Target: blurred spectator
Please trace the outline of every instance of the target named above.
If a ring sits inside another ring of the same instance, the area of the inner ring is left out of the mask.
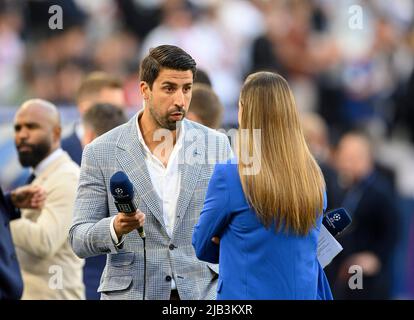
[[[188,119],[202,124],[208,127],[213,129],[217,129],[221,127],[222,121],[222,117],[224,108],[215,92],[208,85],[197,83],[193,85],[192,93],[192,97],[187,116]]]
[[[42,209],[30,209],[22,210],[20,219],[13,220],[10,224],[11,231],[22,273],[24,288],[22,299],[37,299],[44,300],[67,299],[85,299],[84,286],[82,282],[82,273],[83,261],[76,256],[67,241],[69,228],[72,220],[73,210],[79,176],[79,168],[60,147],[60,136],[61,130],[59,113],[54,105],[44,100],[35,99],[26,101],[16,113],[14,125],[16,146],[22,166],[31,168],[33,172],[27,184],[40,186],[46,191],[46,200]]]
[[[162,10],[161,9],[161,3],[165,0],[157,1],[126,0],[116,0],[116,2],[122,15],[124,19],[125,25],[128,30],[132,30],[139,39],[144,39],[150,31],[159,25],[161,21]]]
[[[86,77],[82,82],[78,90],[76,101],[79,113],[82,116],[94,103],[110,103],[120,108],[125,107],[125,102],[122,84],[120,80],[110,75],[103,72],[93,72]],[[81,142],[84,134],[84,129],[81,123],[77,122],[74,126],[73,132],[63,139],[62,140],[62,149],[68,152],[72,159],[79,165],[81,164],[82,152],[82,146]]]
[[[91,142],[97,137],[126,122],[128,120],[123,110],[116,106],[106,103],[99,103],[90,107],[83,115],[82,122],[84,129],[84,133],[82,141],[82,146],[84,147]],[[100,283],[100,279],[106,263],[106,255],[99,255],[92,257],[86,258],[85,261],[83,280],[86,288],[86,300],[100,300],[100,295],[97,291]]]
[[[0,105],[4,104],[8,105],[16,102],[17,97],[18,97],[22,79],[21,78],[20,69],[23,63],[25,50],[25,45],[20,37],[20,32],[22,28],[23,20],[21,14],[21,3],[17,1],[0,0],[0,74],[2,75],[0,78]]]
[[[204,84],[210,87],[212,87],[212,84],[210,78],[207,73],[203,69],[197,68],[196,74],[195,78],[194,83],[199,83]]]
[[[128,119],[123,110],[118,107],[108,103],[98,103],[89,108],[84,114],[82,118],[82,122],[84,127],[84,135],[82,141],[83,147],[92,142],[95,138],[128,121]]]
[[[327,209],[328,211],[332,209],[337,208],[341,205],[341,201],[343,196],[343,191],[338,182],[338,175],[335,169],[330,164],[332,159],[330,143],[329,145],[328,129],[322,117],[314,113],[305,113],[300,115],[305,138],[309,148],[319,165],[323,174],[326,183],[327,203]]]
[[[341,183],[347,192],[342,203],[352,217],[352,225],[343,234],[340,241],[344,249],[334,260],[328,270],[331,275],[331,282],[335,299],[391,299],[392,271],[392,259],[399,230],[399,214],[391,186],[374,167],[374,156],[370,140],[362,133],[353,132],[344,135],[340,141],[336,152],[335,161]],[[350,276],[349,269],[353,264],[362,267],[363,273],[363,289],[350,289],[348,282]]]

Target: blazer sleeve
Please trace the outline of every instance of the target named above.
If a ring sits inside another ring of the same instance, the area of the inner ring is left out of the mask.
[[[67,235],[71,224],[72,218],[73,207],[78,180],[78,173],[71,170],[66,170],[55,177],[51,187],[47,195],[47,199],[39,217],[35,222],[31,220],[23,217],[13,221],[10,224],[15,245],[21,249],[31,254],[40,258],[47,258],[53,256],[67,240]]]
[[[86,146],[83,153],[82,163],[79,183],[75,203],[72,226],[69,232],[69,239],[73,250],[80,258],[84,258],[97,255],[111,253],[116,253],[119,251],[113,242],[111,237],[110,228],[111,219],[107,201],[107,193],[104,176],[98,163],[93,148],[93,144]]]
[[[192,239],[192,243],[198,259],[212,263],[218,263],[219,259],[219,245],[213,243],[211,239],[216,236],[220,238],[222,235],[231,218],[228,206],[228,191],[223,170],[226,166],[222,164],[216,164],[213,174],[209,183],[204,204],[198,223],[195,225]]]
[[[19,208],[14,207],[13,203],[11,199],[11,194],[9,193],[7,193],[3,195],[4,205],[6,209],[6,212],[9,218],[9,220],[13,220],[17,219],[21,217],[21,212]]]

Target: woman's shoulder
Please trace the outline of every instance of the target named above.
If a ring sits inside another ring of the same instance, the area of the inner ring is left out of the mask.
[[[216,164],[213,176],[214,176],[214,179],[223,179],[227,183],[231,185],[236,181],[239,181],[238,167],[236,158],[230,158],[224,162],[218,163]]]
[[[227,173],[231,173],[233,174],[238,172],[237,158],[233,157],[223,162],[217,163],[215,168],[215,172],[216,171]]]

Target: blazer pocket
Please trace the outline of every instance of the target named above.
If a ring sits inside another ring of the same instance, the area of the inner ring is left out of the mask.
[[[108,255],[108,258],[109,266],[114,267],[119,267],[131,265],[134,262],[135,254],[134,252],[123,252],[121,253]]]
[[[103,279],[103,281],[98,288],[97,292],[114,292],[118,291],[127,290],[130,286],[132,282],[132,276],[110,276],[112,277],[107,277]]]

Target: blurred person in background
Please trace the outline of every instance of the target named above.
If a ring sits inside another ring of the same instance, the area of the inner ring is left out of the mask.
[[[92,106],[83,114],[82,121],[84,132],[82,143],[83,148],[88,144],[98,137],[116,127],[124,123],[128,120],[123,110],[116,106],[106,103],[99,103]],[[99,300],[100,296],[97,291],[99,286],[102,273],[106,263],[106,255],[98,255],[96,256],[85,258],[85,265],[83,271],[83,279],[86,291],[86,300]]]
[[[69,155],[60,148],[61,130],[59,113],[54,105],[47,101],[39,99],[32,99],[23,103],[16,114],[14,123],[15,141],[20,163],[25,167],[31,167],[32,171],[28,184],[41,186],[45,190],[47,197],[42,209],[28,209],[22,210],[21,218],[12,221],[10,225],[18,259],[22,270],[24,289],[22,299],[85,299],[84,286],[82,282],[82,274],[83,260],[78,258],[72,250],[68,241],[68,233],[72,219],[74,203],[79,176],[79,166],[70,159]]]
[[[20,299],[23,292],[23,284],[19,264],[15,253],[15,249],[10,230],[10,221],[20,218],[21,214],[20,209],[42,209],[45,199],[45,191],[40,186],[23,186],[12,191],[12,192],[4,194],[0,186],[0,300]]]
[[[84,135],[82,141],[82,146],[84,147],[91,142],[96,138],[118,126],[128,121],[127,117],[123,110],[116,106],[108,103],[99,103],[94,105],[85,112],[82,118],[82,122],[84,127]]]
[[[93,72],[84,78],[78,90],[76,100],[78,111],[81,117],[93,104],[100,103],[110,103],[120,108],[124,108],[125,104],[124,94],[121,80],[103,72]],[[84,133],[82,122],[75,122],[73,131],[66,137],[62,141],[62,149],[68,152],[71,158],[79,165],[81,164],[82,154],[82,141]]]
[[[22,84],[22,78],[20,73],[20,69],[23,64],[25,55],[25,44],[21,38],[20,33],[23,27],[22,7],[22,3],[17,1],[4,0],[0,0],[0,74],[2,75],[0,78],[0,104],[11,105],[18,99]]]
[[[315,113],[306,112],[306,113],[301,114],[300,118],[305,138],[312,155],[314,156],[320,167],[324,177],[326,185],[326,190],[328,203],[327,210],[331,210],[340,206],[343,195],[343,190],[338,182],[338,174],[331,164],[332,160],[331,147],[329,141],[328,127],[322,117]]]
[[[335,155],[335,163],[339,178],[339,182],[346,191],[342,204],[352,216],[352,225],[342,234],[340,241],[344,250],[336,257],[329,268],[332,277],[331,282],[335,299],[391,299],[392,271],[392,259],[399,232],[399,213],[392,185],[375,166],[374,155],[371,142],[367,135],[356,131],[345,134],[339,142]],[[348,281],[350,277],[349,268],[354,265],[360,266],[363,271],[363,288],[352,290],[349,286]]]
[[[187,119],[197,122],[206,126],[212,129],[218,129],[221,127],[224,108],[221,103],[219,98],[212,88],[207,85],[199,83],[193,84],[192,98],[187,116]]]
[[[198,68],[197,67],[196,76],[194,82],[195,84],[198,83],[206,85],[210,87],[212,87],[212,83],[210,78],[208,74],[205,70]]]

